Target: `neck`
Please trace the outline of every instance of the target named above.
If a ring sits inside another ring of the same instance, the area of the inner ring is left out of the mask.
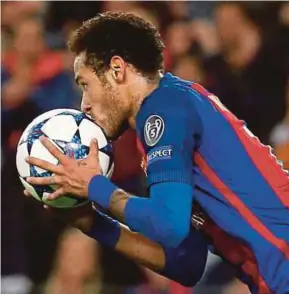
[[[134,97],[132,104],[132,110],[131,115],[128,120],[129,125],[132,129],[136,129],[136,117],[143,102],[145,98],[151,94],[154,90],[158,88],[160,81],[160,79],[164,76],[160,73],[158,73],[154,79],[150,80],[143,78],[141,78],[139,82],[135,84],[132,88],[132,97]]]

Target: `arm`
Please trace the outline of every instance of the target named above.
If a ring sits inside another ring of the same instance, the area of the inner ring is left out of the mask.
[[[176,247],[186,238],[189,233],[193,190],[192,186],[182,183],[163,182],[152,186],[150,190],[150,198],[133,196],[120,189],[115,189],[110,198],[109,210],[114,216],[122,222],[127,224],[133,230],[139,232],[150,239],[170,247]],[[101,179],[109,185],[112,185],[106,178]],[[97,188],[100,179],[96,179]]]
[[[2,100],[4,110],[8,110],[16,108],[29,98],[30,93],[31,95],[32,87],[30,71],[30,66],[24,62],[19,62],[22,63],[17,66],[17,69],[13,75],[8,78],[8,75],[3,83],[1,88]],[[3,74],[7,76],[4,69]],[[2,72],[0,77],[3,77]]]
[[[193,228],[189,235],[178,247],[174,249],[160,246],[160,245],[151,241],[140,234],[131,232],[128,228],[122,225],[103,214],[97,212],[94,218],[94,224],[86,234],[91,237],[97,240],[100,244],[108,246],[136,262],[168,278],[176,281],[185,286],[194,286],[200,279],[203,273],[205,267],[207,256],[207,245],[202,235]]]
[[[133,196],[119,189],[103,176],[95,176],[89,184],[88,195],[89,199],[110,210],[114,217],[125,223],[134,230],[159,243],[174,247],[178,246],[189,233],[189,226],[193,196],[193,161],[192,157],[197,141],[196,137],[200,133],[199,118],[195,112],[188,97],[181,97],[177,101],[173,96],[171,102],[168,106],[166,95],[163,102],[163,96],[154,103],[152,112],[158,115],[151,114],[150,109],[144,109],[144,117],[137,120],[139,127],[138,134],[141,138],[147,153],[148,162],[147,170],[150,198],[146,199],[142,197]],[[158,140],[153,141],[153,131],[158,132]],[[168,95],[177,95],[170,88]],[[158,130],[149,128],[157,124]],[[147,100],[146,107],[150,106]]]
[[[89,203],[72,209],[64,210],[54,209],[48,206],[44,207],[49,211],[51,216],[66,224],[69,224],[77,228],[90,237],[98,241],[101,245],[109,247],[131,259],[135,262],[148,268],[156,272],[185,286],[192,287],[200,280],[203,274],[206,263],[208,249],[207,244],[202,234],[192,227],[189,236],[176,248],[170,248],[156,243],[137,233],[131,232],[128,228],[99,211],[94,211]],[[31,196],[27,190],[23,191],[26,196]]]

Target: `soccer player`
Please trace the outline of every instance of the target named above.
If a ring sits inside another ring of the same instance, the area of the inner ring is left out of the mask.
[[[110,138],[116,138],[128,127],[135,129],[146,157],[147,181],[150,195],[149,199],[131,195],[119,189],[109,180],[102,175],[97,158],[97,144],[92,141],[90,154],[87,159],[78,161],[65,156],[44,137],[43,143],[60,162],[57,166],[31,157],[28,162],[53,172],[53,177],[27,179],[29,183],[42,185],[55,184],[60,187],[48,198],[53,199],[67,193],[88,199],[140,234],[134,234],[99,212],[95,212],[95,221],[87,234],[175,280],[180,280],[179,275],[196,275],[189,284],[193,284],[200,278],[206,256],[206,245],[202,238],[204,236],[211,250],[240,269],[240,277],[250,288],[253,293],[289,293],[289,175],[276,160],[269,147],[265,146],[213,95],[196,83],[182,80],[170,74],[161,75],[163,43],[157,30],[149,23],[140,18],[130,14],[107,12],[87,21],[72,35],[69,49],[77,54],[74,65],[76,81],[83,91],[82,110],[91,115]]]

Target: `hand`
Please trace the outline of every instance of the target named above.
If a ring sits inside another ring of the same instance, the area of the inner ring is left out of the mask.
[[[85,233],[89,231],[91,228],[93,224],[96,215],[95,208],[93,208],[92,203],[86,203],[86,204],[68,209],[59,209],[46,205],[44,205],[44,207],[51,217],[52,217],[58,220],[63,223],[74,227],[80,230]],[[24,194],[28,197],[32,197],[32,195],[26,190],[24,190]]]
[[[88,186],[91,180],[94,176],[102,174],[102,173],[98,157],[98,146],[96,140],[92,140],[90,144],[90,150],[87,158],[80,160],[73,159],[66,156],[55,146],[51,143],[49,139],[45,137],[41,137],[40,139],[42,143],[54,157],[58,159],[59,164],[55,165],[43,160],[37,158],[29,157],[26,160],[29,164],[37,166],[45,170],[51,171],[54,175],[49,177],[31,177],[27,178],[27,182],[33,185],[57,185],[58,189],[47,197],[48,200],[52,200],[67,194],[71,194],[83,198],[87,198],[88,194]]]
[[[14,77],[10,80],[3,84],[2,95],[2,102],[4,107],[8,109],[13,109],[19,106],[26,100],[27,100],[32,90],[32,86],[31,86],[30,82],[25,82],[28,80],[19,76],[20,77],[14,78]]]

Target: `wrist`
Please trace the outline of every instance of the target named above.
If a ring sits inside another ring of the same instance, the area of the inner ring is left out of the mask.
[[[91,230],[94,224],[95,220],[95,216],[92,210],[92,213],[88,214],[88,215],[78,219],[78,220],[71,222],[70,221],[70,226],[71,225],[76,228],[83,232],[85,234]]]
[[[121,228],[120,223],[104,214],[98,211],[96,211],[94,217],[92,226],[90,228],[85,234],[99,242],[102,245],[107,246],[111,248],[114,248],[118,242],[119,238],[120,238]]]
[[[88,199],[94,202],[95,202],[105,209],[109,209],[110,199],[114,191],[118,189],[119,188],[115,185],[108,179],[104,176],[100,175],[95,175],[90,181],[88,187]]]

